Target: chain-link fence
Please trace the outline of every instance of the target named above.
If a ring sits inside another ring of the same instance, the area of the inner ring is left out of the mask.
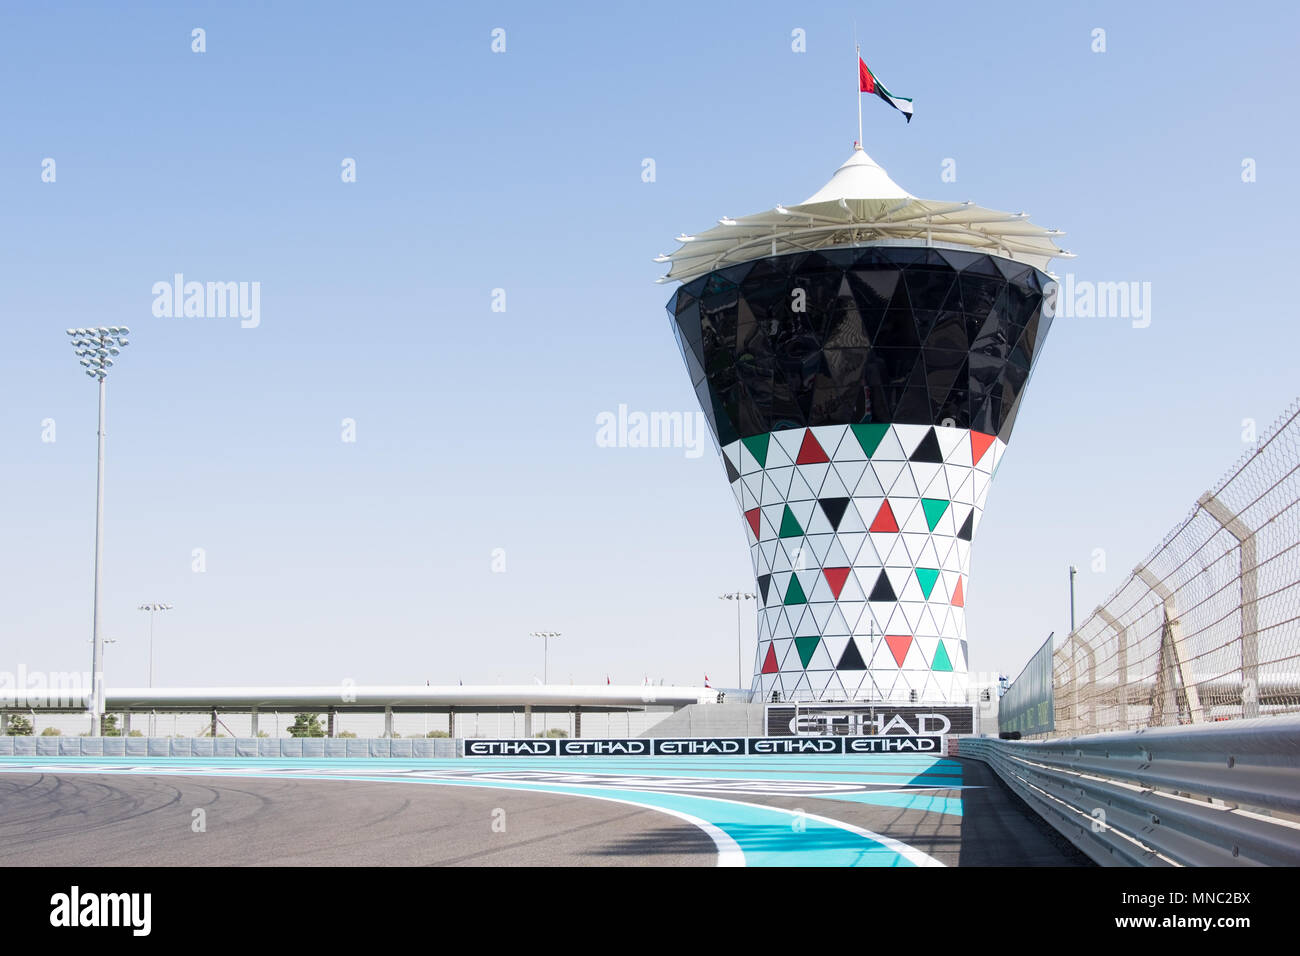
[[[1300,711],[1300,404],[1298,400],[1214,490],[1202,496],[1188,516],[1104,604],[1096,608],[1054,653],[1055,735],[1214,721]]]

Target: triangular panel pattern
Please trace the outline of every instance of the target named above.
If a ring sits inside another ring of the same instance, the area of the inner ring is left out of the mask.
[[[1000,438],[953,427],[882,423],[785,429],[728,443],[722,450],[727,476],[742,513],[756,575],[759,623],[753,690],[761,700],[819,699],[949,703],[965,702],[968,660],[964,613],[971,542],[984,508],[992,474],[1005,448]]]

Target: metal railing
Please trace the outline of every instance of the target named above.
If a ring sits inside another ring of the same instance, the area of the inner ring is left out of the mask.
[[[1215,489],[1202,496],[1188,516],[1103,605],[1097,607],[1054,653],[1055,733],[1085,733],[1163,725],[1192,724],[1300,711],[1300,405],[1297,401]]]
[[[1101,865],[1167,866],[1300,865],[1300,717],[1285,716],[1188,727],[1152,728],[1134,733],[1114,733],[1040,741],[1016,741],[961,737],[958,754],[987,762],[1004,782],[1080,850]]]
[[[330,758],[453,758],[463,754],[464,741],[446,738],[333,738],[319,737],[259,738],[229,737],[209,738],[87,737],[38,736],[0,737],[0,757],[103,757]]]

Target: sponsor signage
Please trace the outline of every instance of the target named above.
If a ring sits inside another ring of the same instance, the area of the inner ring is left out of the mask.
[[[932,753],[942,755],[944,751],[943,744],[944,737],[937,735],[898,735],[894,736],[872,736],[839,738],[844,744],[846,754],[891,753]]]
[[[652,754],[656,756],[709,756],[742,755],[746,753],[746,738],[668,738],[652,740]]]
[[[822,736],[942,736],[950,733],[969,734],[973,732],[973,709],[969,706],[906,706],[886,704],[857,704],[809,703],[805,704],[770,704],[766,711],[766,729],[768,737],[785,736],[817,737]]]
[[[644,738],[635,738],[631,739],[559,739],[558,756],[645,756],[651,754],[651,740]]]
[[[1016,731],[1024,735],[1051,733],[1054,729],[1053,637],[1049,637],[1031,658],[1024,669],[999,700],[998,722],[1000,732]]]
[[[938,734],[893,734],[851,737],[843,736],[788,736],[749,738],[706,738],[552,739],[465,740],[466,757],[573,756],[752,756],[835,755],[902,753],[926,753],[942,755],[944,738]]]
[[[559,752],[557,739],[520,739],[498,740],[469,739],[465,741],[464,752],[466,756],[557,756]]]

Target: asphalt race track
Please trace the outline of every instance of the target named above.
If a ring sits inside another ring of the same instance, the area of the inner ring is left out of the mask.
[[[480,789],[420,787],[364,782],[346,783],[273,779],[211,780],[202,776],[0,775],[0,865],[336,865],[632,865],[652,859],[665,865],[714,865],[717,856],[712,840],[694,826],[650,810],[613,803],[528,792],[486,792]],[[205,810],[207,832],[195,834],[191,828],[194,808]],[[505,833],[493,831],[493,809],[504,810]]]
[[[1076,866],[1090,863],[1010,793],[981,762],[888,754],[880,757],[475,759],[461,760],[196,758],[0,758],[0,865],[126,866],[347,865],[605,866],[632,865]]]

